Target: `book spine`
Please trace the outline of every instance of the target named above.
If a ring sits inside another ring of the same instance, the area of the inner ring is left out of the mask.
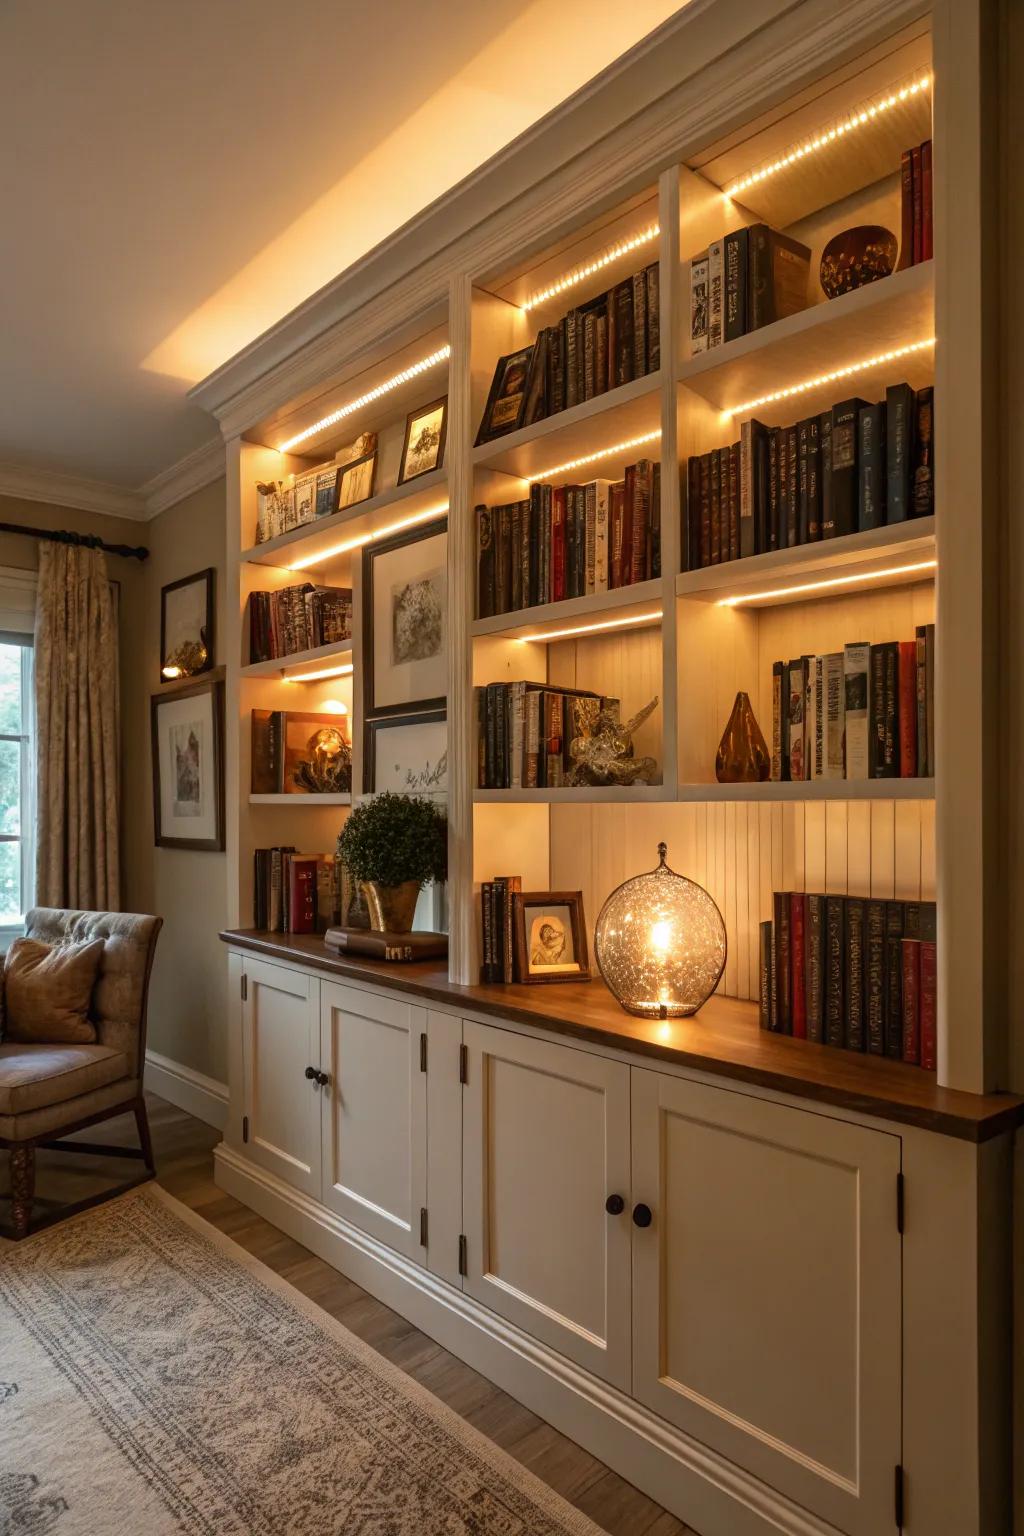
[[[887,474],[886,519],[889,524],[906,520],[911,514],[911,500],[914,458],[913,430],[914,426],[914,392],[907,383],[888,387],[886,394],[886,460]]]
[[[913,165],[913,263],[917,265],[923,258],[923,185],[921,147],[917,146],[911,150]]]
[[[921,1060],[920,983],[921,979],[921,940],[905,937],[902,941],[901,961],[902,1011],[902,1060],[918,1066]]]
[[[920,147],[920,155],[922,182],[921,200],[922,204],[922,260],[926,261],[933,258],[933,215],[932,192],[932,140],[923,141]]]
[[[914,201],[912,152],[909,148],[902,151],[900,172],[901,184],[901,232],[898,268],[903,269],[912,265],[914,261],[913,250],[913,205]]]
[[[831,442],[832,422],[831,411],[825,411],[819,415],[819,516],[816,528],[812,522],[810,533],[813,540],[818,540],[823,537],[826,524],[832,520],[832,457]]]
[[[825,943],[826,965],[825,1022],[825,1041],[827,1045],[840,1047],[844,1046],[844,955],[845,947],[844,924],[844,898],[840,896],[827,896],[825,900]]]
[[[724,340],[728,342],[744,335],[747,329],[748,240],[746,227],[731,233],[726,237],[724,251],[725,289]]]
[[[614,290],[615,335],[614,386],[620,386],[630,382],[633,376],[633,307],[632,284],[629,280],[617,284]]]
[[[755,552],[754,456],[753,447],[753,421],[749,419],[741,423],[739,449],[739,536],[740,554],[744,557]]]
[[[554,487],[552,494],[552,528],[551,571],[552,601],[561,601],[565,598],[566,584],[565,545],[566,493],[564,486]]]
[[[583,322],[583,400],[593,399],[598,392],[596,385],[596,325],[597,317],[595,311],[591,310],[584,315]]]
[[[681,537],[684,570],[692,571],[700,568],[700,455],[690,455],[687,462],[686,503],[682,518]]]
[[[813,686],[813,704],[812,739],[813,743],[812,778],[821,779],[825,777],[826,707],[825,671],[826,657],[819,654],[813,658],[814,675]]]
[[[632,285],[633,343],[632,376],[635,379],[643,377],[647,370],[647,294],[645,273],[641,271],[633,275]]]
[[[805,897],[803,893],[793,891],[790,895],[790,957],[791,1001],[790,1010],[792,1035],[796,1038],[805,1039],[807,1035],[805,952]]]
[[[864,986],[865,982],[865,902],[857,898],[847,898],[845,905],[846,959],[845,972],[845,1045],[847,1049],[864,1052],[866,1043]]]
[[[510,765],[509,780],[511,788],[521,788],[524,756],[525,706],[525,683],[516,680],[510,686],[511,692],[510,715],[511,719],[510,742]]]
[[[934,390],[929,385],[917,392],[915,404],[914,427],[914,463],[911,496],[911,512],[914,517],[928,516],[934,513]]]
[[[898,777],[900,772],[899,687],[899,647],[897,642],[887,642],[879,646],[872,646],[872,676],[871,705],[873,722],[872,743],[874,753],[872,776],[876,778]]]
[[[657,372],[660,366],[660,264],[656,261],[647,266],[645,273],[647,312],[647,340],[646,373]]]
[[[478,505],[476,509],[477,533],[478,588],[477,603],[477,615],[481,618],[492,616],[495,612],[494,601],[494,547],[492,531],[492,512],[486,505]]]
[[[783,700],[785,683],[783,662],[779,661],[772,664],[772,727],[771,778],[772,782],[780,782],[783,776],[782,767],[782,734]]]
[[[885,524],[886,519],[885,408],[880,403],[861,409],[858,417],[859,439],[859,470],[858,475],[859,495],[858,526],[861,530],[878,528]]]
[[[808,459],[809,441],[809,420],[801,420],[797,426],[797,493],[793,524],[789,541],[792,546],[800,545],[809,542],[810,512],[809,496],[810,492]]]
[[[490,899],[491,883],[486,881],[481,883],[480,896],[481,924],[481,948],[480,983],[484,985],[489,984],[493,979],[491,967],[491,952],[492,944]]]
[[[796,782],[806,779],[806,749],[807,739],[804,723],[804,712],[807,687],[807,658],[790,661],[786,670],[788,710],[789,715],[788,728],[789,780]]]
[[[719,450],[712,450],[710,469],[710,510],[711,536],[710,540],[711,564],[715,565],[721,563],[722,555],[721,479],[721,456]]]
[[[898,680],[899,696],[898,711],[899,733],[899,760],[900,776],[905,778],[917,776],[917,662],[915,641],[898,642]]]
[[[724,307],[723,308],[724,270],[724,240],[718,240],[710,243],[708,252],[709,268],[708,284],[709,294],[708,345],[711,349],[722,344]]]
[[[765,521],[765,537],[759,553],[777,549],[779,544],[781,489],[785,476],[785,435],[779,428],[771,428],[768,435],[768,502]]]
[[[936,943],[932,940],[922,940],[920,944],[919,1007],[920,1039],[920,1064],[922,1068],[935,1071],[937,1062],[937,1001],[936,997],[937,963]]]
[[[594,590],[598,593],[607,592],[609,584],[609,519],[610,483],[606,480],[597,480],[595,484],[594,576]]]
[[[790,892],[777,893],[777,952],[776,961],[778,972],[779,1032],[789,1035],[792,1031],[792,981],[790,915]]]
[[[690,265],[690,326],[691,354],[695,354],[708,350],[708,332],[709,298],[708,290],[709,260],[706,252],[692,259]]]
[[[829,521],[823,527],[823,538],[843,536],[856,531],[857,525],[859,490],[858,481],[858,414],[865,401],[851,400],[834,405],[832,412],[831,439],[831,486],[829,502]]]
[[[585,595],[594,595],[596,588],[596,538],[597,488],[595,482],[588,482],[585,488]]]
[[[759,1027],[765,1031],[771,1028],[771,972],[772,924],[769,920],[759,923]]]
[[[901,1058],[903,1021],[902,1004],[902,976],[903,904],[898,901],[887,901],[885,905],[885,1055],[897,1059]]]
[[[928,774],[927,753],[927,655],[926,626],[918,625],[915,632],[915,698],[916,736],[917,749],[916,756],[916,774],[922,778]]]
[[[845,777],[850,780],[867,780],[870,776],[870,734],[869,693],[871,646],[866,643],[849,643],[844,648],[845,722]]]
[[[864,1000],[865,1005],[866,1047],[870,1054],[881,1055],[885,1054],[886,984],[886,919],[884,901],[867,901],[865,919]]]
[[[748,228],[748,330],[755,330],[767,323],[772,317],[769,311],[769,293],[771,282],[771,256],[767,225],[756,224]]]
[[[539,714],[541,697],[539,690],[533,689],[526,694],[525,703],[525,753],[523,783],[526,788],[538,788],[539,766],[540,718]]]
[[[579,385],[580,371],[578,357],[578,339],[576,323],[576,309],[571,309],[562,321],[563,334],[562,351],[564,362],[565,386],[565,407],[570,408],[578,404],[580,400]]]
[[[633,583],[647,579],[650,575],[651,507],[652,464],[650,460],[642,459],[633,466],[632,525],[630,575]],[[728,451],[726,449],[722,467],[724,498],[728,493]]]
[[[845,777],[845,693],[844,652],[828,654],[825,658],[825,694],[826,718],[825,757],[822,777],[829,779],[841,779]]]
[[[594,395],[600,395],[608,389],[609,365],[608,345],[609,339],[607,311],[598,311],[595,316],[594,333]]]
[[[785,429],[786,441],[785,529],[783,537],[783,530],[780,526],[780,544],[790,549],[798,544],[799,525],[799,449],[798,428],[794,425]]]
[[[935,623],[925,625],[926,665],[927,758],[927,775],[930,777],[935,775],[935,701],[934,696],[935,674]]]
[[[822,1043],[824,1039],[825,917],[825,898],[818,894],[808,894],[805,898],[805,994],[806,1038],[813,1043]]]
[[[739,482],[740,478],[739,445],[735,444],[722,451],[728,456],[728,503],[729,511],[728,526],[729,530],[728,547],[729,559],[734,560],[740,557],[741,551],[740,492]]]

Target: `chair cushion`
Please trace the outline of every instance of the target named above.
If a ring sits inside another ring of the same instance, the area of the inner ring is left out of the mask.
[[[45,1045],[6,1042],[0,1045],[0,1115],[13,1115],[62,1103],[126,1077],[129,1065],[124,1054],[98,1044]]]
[[[4,968],[5,1018],[5,1038],[12,1041],[54,1044],[89,1043],[96,1041],[96,1029],[89,1017],[90,1004],[104,947],[102,938],[52,946],[36,938],[20,937],[9,947]]]

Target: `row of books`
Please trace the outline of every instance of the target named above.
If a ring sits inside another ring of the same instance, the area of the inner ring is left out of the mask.
[[[518,974],[513,937],[513,894],[522,891],[522,880],[520,876],[503,876],[481,884],[481,932],[482,936],[480,978],[481,984],[496,983],[510,983],[521,979]]]
[[[623,587],[660,575],[660,465],[646,458],[626,467],[622,481],[594,480],[582,485],[554,486],[533,482],[529,499],[494,507],[476,507],[478,579],[477,616],[484,617]]]
[[[804,309],[807,304],[811,252],[806,246],[760,222],[734,231],[709,244],[709,248],[690,259],[690,326],[691,352],[696,353],[711,349]]]
[[[934,698],[935,626],[917,626],[915,640],[877,644],[853,643],[838,652],[773,664],[771,780],[845,779],[850,780],[934,776],[935,766]]]
[[[929,138],[917,147],[903,150],[901,156],[901,238],[899,264],[900,269],[933,258],[932,151],[932,142]]]
[[[276,480],[256,482],[257,514],[255,544],[264,543],[286,532],[330,515],[337,510],[339,471],[346,465],[376,453],[377,435],[373,432],[364,432],[349,445],[337,451],[334,460]]]
[[[759,924],[759,1006],[761,1028],[817,1043],[897,1059],[932,1070],[936,1067],[936,909],[933,903],[789,892],[773,893],[773,919]]]
[[[292,846],[254,849],[254,925],[259,931],[297,934],[323,932],[340,920],[339,864],[334,854],[302,854]]]
[[[572,309],[556,324],[541,329],[531,346],[499,359],[476,440],[478,444],[539,421],[657,370],[660,365],[660,324],[659,267],[656,261],[596,297]]]
[[[930,386],[915,392],[906,382],[887,388],[885,400],[873,404],[856,397],[834,404],[830,409],[789,426],[770,428],[753,418],[743,422],[739,442],[687,459],[687,508],[683,532],[686,569],[698,569],[738,558],[858,532],[934,513],[934,390]]]
[[[250,663],[261,662],[336,643],[352,637],[352,591],[348,588],[320,586],[307,582],[275,591],[254,591],[249,595],[248,608]]]
[[[514,788],[550,788],[563,786],[573,762],[572,741],[590,734],[601,708],[617,707],[617,701],[589,691],[552,688],[542,683],[518,681],[510,683],[494,683],[477,688],[478,750],[477,787],[487,789]]]

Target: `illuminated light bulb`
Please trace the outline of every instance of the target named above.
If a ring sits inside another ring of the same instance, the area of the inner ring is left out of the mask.
[[[445,515],[449,509],[447,502],[345,541],[321,551],[293,560],[286,568],[292,571],[299,571],[326,563],[332,559],[392,534]]]
[[[519,307],[526,312],[565,292],[622,257],[659,236],[661,227],[655,222],[646,229],[629,239],[616,243],[578,267],[573,268],[547,287],[530,295]]]
[[[516,637],[517,643],[546,642],[578,635],[625,628],[637,627],[643,624],[658,622],[664,617],[661,609],[642,614],[596,622],[558,630]]]
[[[182,674],[182,670],[178,665],[169,664],[162,667],[162,673],[163,677],[169,680],[179,678]]]
[[[352,674],[354,670],[352,662],[341,665],[312,672],[288,675],[282,673],[282,681],[289,684],[297,684],[323,680]]]
[[[534,482],[550,479],[597,461],[660,440],[661,433],[660,429],[611,445],[593,453],[553,466],[524,478]]]
[[[732,607],[779,598],[794,597],[817,591],[840,588],[893,577],[919,574],[934,570],[938,564],[935,558],[925,561],[890,567],[883,569],[830,578],[747,594],[735,595],[720,599],[717,605]]]
[[[278,450],[283,453],[325,430],[363,407],[449,358],[451,349],[447,344],[421,360],[384,381],[379,385],[326,416],[281,444]]]
[[[930,337],[924,340],[876,354],[827,372],[723,410],[722,416],[732,417],[830,384],[856,373],[885,365],[933,346],[936,338]]]
[[[321,702],[319,706],[319,712],[343,715],[348,715],[348,710],[347,706],[343,701],[334,699],[329,699]]]

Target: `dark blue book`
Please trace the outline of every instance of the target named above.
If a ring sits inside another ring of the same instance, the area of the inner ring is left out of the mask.
[[[912,495],[915,458],[914,447],[915,403],[914,391],[907,383],[888,387],[886,394],[886,449],[887,483],[886,522],[893,523],[904,521],[912,515]]]

